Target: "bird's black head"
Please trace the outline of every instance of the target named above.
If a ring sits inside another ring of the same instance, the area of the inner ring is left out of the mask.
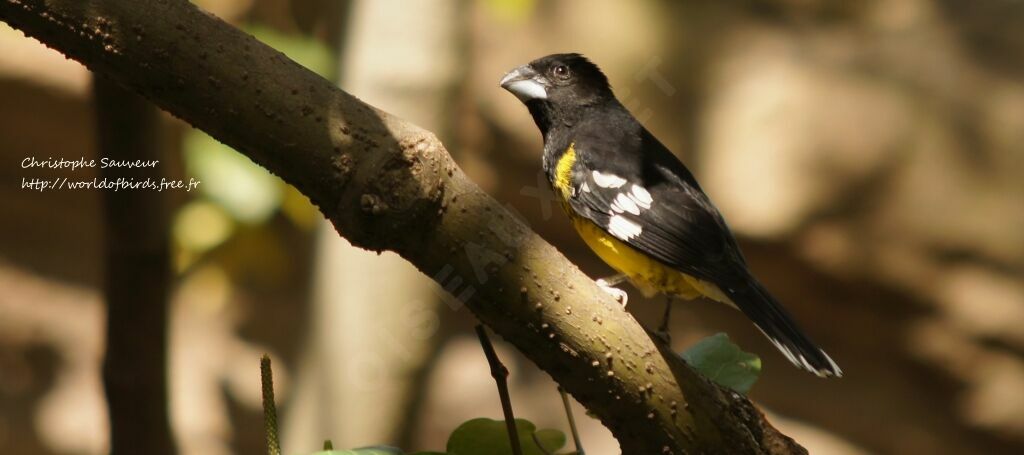
[[[598,67],[580,54],[571,53],[548,55],[516,68],[507,73],[499,84],[526,104],[538,125],[544,132],[552,123],[563,122],[572,122],[585,111],[587,107],[602,105],[615,100],[607,78]]]

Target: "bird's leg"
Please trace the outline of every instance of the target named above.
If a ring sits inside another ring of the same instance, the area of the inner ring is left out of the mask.
[[[665,307],[662,321],[658,329],[657,334],[669,345],[671,341],[669,329],[670,315],[673,302],[673,297],[669,295],[665,295]]]
[[[602,288],[606,292],[613,296],[624,308],[628,301],[628,294],[620,288],[613,287],[621,283],[627,278],[625,274],[619,274],[596,280],[596,284]]]

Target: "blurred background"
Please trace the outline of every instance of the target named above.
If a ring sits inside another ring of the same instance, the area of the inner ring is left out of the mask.
[[[620,99],[692,168],[737,233],[754,270],[847,373],[841,380],[821,380],[793,368],[738,312],[703,301],[679,306],[673,315],[673,343],[680,349],[719,330],[764,360],[763,375],[750,394],[778,427],[817,454],[969,454],[1024,453],[1024,2],[928,0],[563,1],[507,0],[451,1],[195,0],[201,7],[256,36],[365,101],[438,133],[464,171],[595,278],[610,273],[578,239],[546,190],[540,172],[541,138],[522,104],[496,85],[506,70],[548,53],[575,51],[586,54],[607,72]],[[467,418],[501,416],[497,395],[472,329],[472,313],[445,305],[440,289],[394,254],[375,255],[349,247],[298,192],[226,147],[164,113],[153,146],[162,150],[159,173],[202,181],[198,191],[159,193],[169,206],[168,383],[171,428],[181,454],[263,453],[257,360],[264,351],[274,357],[285,453],[309,453],[330,437],[336,447],[389,444],[417,450],[443,449],[447,435]],[[109,426],[101,375],[105,336],[103,192],[94,190],[35,191],[21,188],[22,178],[94,177],[97,170],[22,169],[23,158],[96,158],[97,131],[91,76],[83,67],[0,23],[0,434],[0,452],[7,454],[95,454],[107,451]],[[515,413],[544,427],[567,429],[553,381],[500,340],[494,340],[510,372]],[[617,453],[617,445],[605,429],[576,406],[587,453]],[[655,324],[662,308],[631,290],[630,310],[644,324]]]

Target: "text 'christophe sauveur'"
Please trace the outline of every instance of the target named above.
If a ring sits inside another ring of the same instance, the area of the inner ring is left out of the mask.
[[[51,157],[44,160],[39,160],[34,157],[26,157],[20,162],[23,169],[35,168],[58,169],[69,169],[73,171],[84,168],[154,168],[159,164],[159,160],[116,160],[108,158],[102,158],[98,161],[94,159],[87,159],[83,157],[71,160],[63,158],[59,158],[55,159]]]

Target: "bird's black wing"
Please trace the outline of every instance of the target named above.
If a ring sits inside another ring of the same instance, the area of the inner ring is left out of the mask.
[[[793,364],[820,376],[841,376],[842,372],[832,359],[803,333],[789,314],[750,273],[735,241],[724,220],[686,168],[665,148],[648,134],[641,150],[620,150],[617,155],[601,149],[608,144],[599,141],[576,143],[578,159],[573,174],[574,187],[568,202],[575,213],[590,220],[621,241],[672,268],[717,285],[743,313],[747,315]],[[596,153],[585,153],[583,147],[596,147]],[[629,142],[618,142],[619,146],[631,147]]]
[[[568,202],[577,214],[590,220],[621,241],[671,267],[701,279],[721,284],[729,283],[738,278],[737,272],[746,265],[723,219],[686,168],[663,146],[647,134],[635,143],[621,142],[616,145],[587,141],[576,144],[578,159],[573,174],[575,188]],[[612,146],[638,148],[634,150],[604,150]]]

